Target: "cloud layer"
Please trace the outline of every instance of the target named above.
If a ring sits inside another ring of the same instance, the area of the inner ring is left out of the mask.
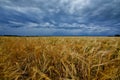
[[[109,35],[120,34],[120,1],[118,0],[111,0],[113,1],[107,0],[0,0],[0,35]]]

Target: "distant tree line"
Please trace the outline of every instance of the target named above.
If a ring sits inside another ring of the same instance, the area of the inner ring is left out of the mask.
[[[116,37],[120,37],[120,34],[115,34],[114,36]]]
[[[0,35],[0,36],[4,36],[13,37],[41,37],[38,35],[31,36],[23,35]],[[120,34],[116,34],[114,35],[110,35],[107,37],[120,37]],[[48,34],[48,36],[46,35],[43,36],[50,37]],[[53,34],[53,36],[54,36],[54,35]],[[74,36],[75,36],[75,35],[74,34]],[[79,35],[78,34],[78,36],[79,36]],[[81,35],[80,34],[80,36],[81,36]]]

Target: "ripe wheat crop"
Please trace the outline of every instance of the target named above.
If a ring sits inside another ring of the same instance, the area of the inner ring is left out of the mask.
[[[120,80],[120,38],[110,37],[0,37],[0,80]]]

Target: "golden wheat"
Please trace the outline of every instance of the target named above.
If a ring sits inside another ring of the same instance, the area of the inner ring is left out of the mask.
[[[120,38],[108,37],[0,37],[0,80],[120,80]]]

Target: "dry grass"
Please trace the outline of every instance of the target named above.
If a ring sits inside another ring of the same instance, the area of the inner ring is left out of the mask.
[[[94,37],[44,37],[0,37],[0,80],[120,80],[120,38],[116,38],[112,37],[109,38],[105,37],[98,37],[100,38]]]

